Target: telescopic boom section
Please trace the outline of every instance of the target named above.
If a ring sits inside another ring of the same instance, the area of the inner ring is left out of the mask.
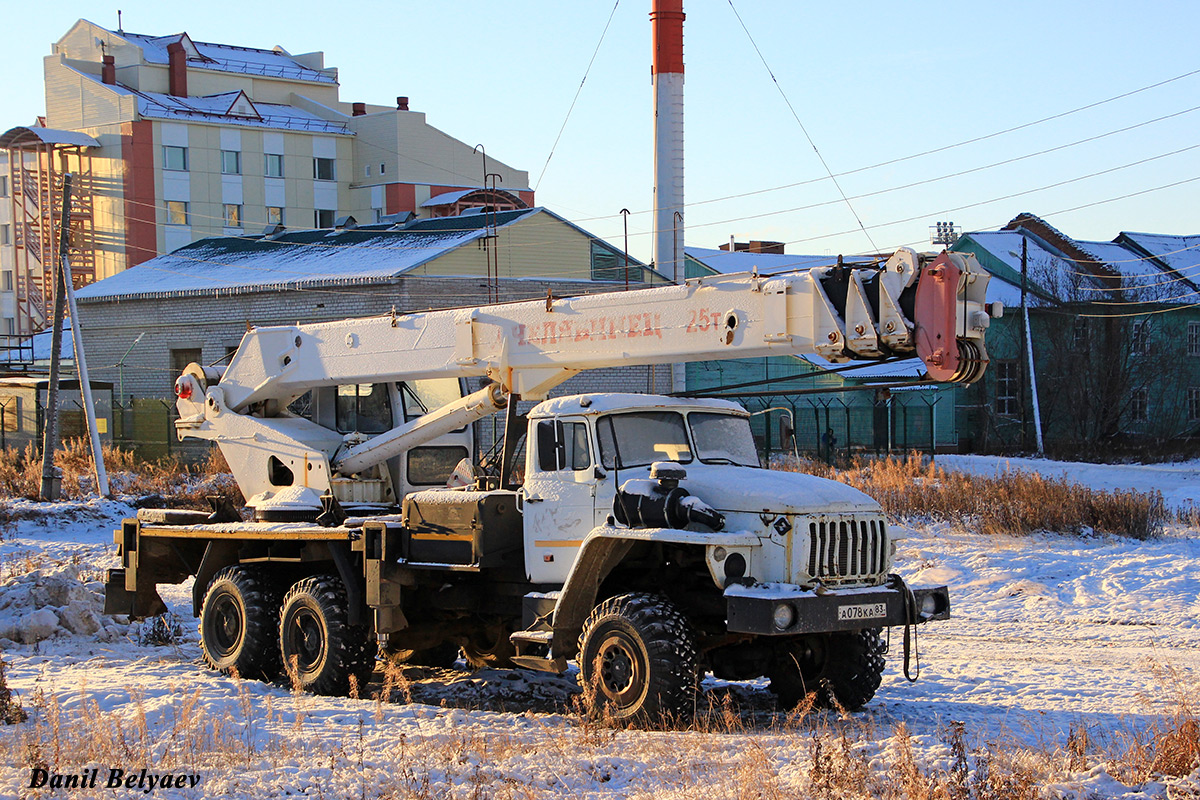
[[[285,405],[314,387],[444,377],[484,376],[527,399],[537,399],[574,374],[589,369],[728,358],[816,354],[834,362],[919,354],[936,380],[970,382],[979,378],[987,359],[983,341],[990,314],[984,301],[988,277],[971,255],[943,253],[931,262],[904,248],[882,265],[845,265],[772,275],[742,274],[689,280],[686,284],[631,291],[281,327],[264,327],[249,331],[218,384],[204,387],[222,407],[240,413],[268,400]],[[204,399],[180,397],[180,416],[195,418]]]

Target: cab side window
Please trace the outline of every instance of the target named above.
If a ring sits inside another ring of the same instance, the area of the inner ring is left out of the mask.
[[[337,386],[336,403],[336,427],[339,432],[381,433],[392,428],[390,404],[386,384],[353,384]]]
[[[574,471],[586,469],[591,466],[591,461],[586,424],[574,422],[564,423],[558,420],[543,420],[538,422],[536,436],[537,440],[539,468],[544,471],[570,470]]]

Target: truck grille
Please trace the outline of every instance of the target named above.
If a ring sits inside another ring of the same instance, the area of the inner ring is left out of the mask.
[[[861,520],[850,519],[834,521],[815,521],[809,523],[810,545],[808,561],[808,572],[811,577],[833,581],[856,580],[879,574],[886,563],[887,538],[884,521],[880,519]]]

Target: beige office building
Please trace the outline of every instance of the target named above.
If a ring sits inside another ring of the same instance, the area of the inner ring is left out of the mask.
[[[0,335],[25,334],[41,328],[47,318],[62,212],[62,174],[71,172],[76,182],[71,213],[71,269],[76,286],[86,285],[204,237],[261,234],[265,228],[282,224],[289,230],[332,227],[348,215],[364,225],[391,215],[444,216],[479,207],[507,210],[534,205],[528,175],[488,156],[486,172],[496,175],[485,185],[483,159],[472,147],[427,124],[425,114],[410,110],[405,96],[389,107],[340,101],[337,69],[325,66],[322,52],[293,55],[278,47],[268,50],[193,41],[186,33],[154,37],[110,30],[81,19],[56,43],[44,62],[46,113],[35,125],[11,128],[0,137]]]

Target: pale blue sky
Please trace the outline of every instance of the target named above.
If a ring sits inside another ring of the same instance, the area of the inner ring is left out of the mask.
[[[734,0],[739,12],[831,170],[840,173],[979,137],[1200,70],[1200,4],[1192,2],[1007,2],[798,2]],[[80,16],[114,28],[119,5],[127,31],[158,35],[187,31],[194,39],[301,52],[324,50],[327,65],[339,67],[343,100],[388,104],[402,94],[437,127],[529,173],[536,182],[613,5],[611,0],[580,2],[306,2],[173,3],[118,0],[112,5],[58,1],[29,19],[30,4],[2,0],[10,32],[0,53],[0,128],[27,123],[44,108],[39,64],[53,42]],[[840,178],[852,198],[1019,157],[1003,166],[852,201],[878,249],[927,242],[929,225],[948,218],[967,229],[993,229],[1024,210],[1038,214],[1076,238],[1110,239],[1122,230],[1188,234],[1199,233],[1200,180],[1074,211],[1067,209],[1200,177],[1200,147],[1084,180],[1076,179],[1200,144],[1199,74],[1067,117],[962,147]],[[741,29],[727,0],[685,0],[688,245],[714,247],[731,237],[785,240],[791,253],[856,253],[873,249],[866,237],[857,226]],[[606,38],[537,194],[539,202],[620,245],[622,207],[630,208],[631,251],[648,258],[651,175],[650,0],[621,0]],[[1024,156],[1172,114],[1170,119],[1036,157]],[[806,181],[811,183],[735,199],[701,202]]]

